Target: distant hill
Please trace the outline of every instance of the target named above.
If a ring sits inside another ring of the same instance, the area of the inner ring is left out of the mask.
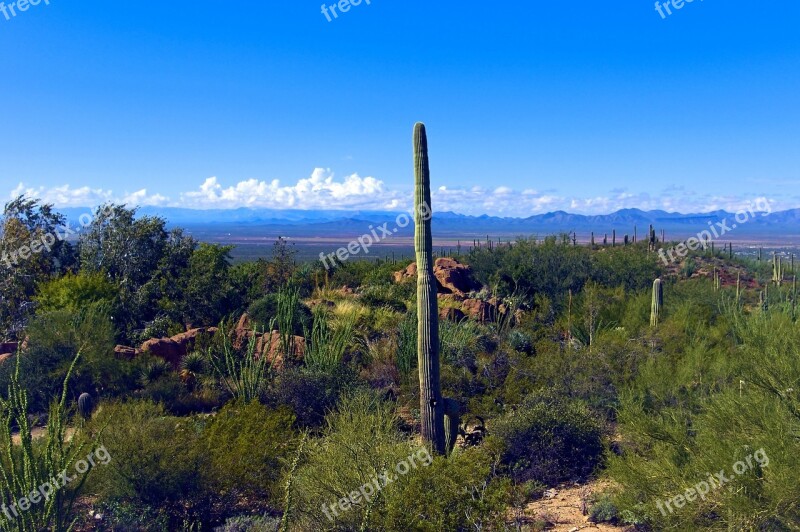
[[[620,241],[628,234],[632,236],[635,228],[642,239],[651,223],[659,233],[665,230],[668,239],[686,238],[717,224],[724,222],[730,231],[719,237],[721,241],[738,241],[765,238],[791,243],[800,243],[800,208],[768,214],[759,212],[742,223],[737,223],[735,214],[721,210],[707,213],[671,213],[661,210],[623,209],[606,215],[586,215],[557,211],[523,218],[464,215],[452,212],[434,213],[434,227],[438,238],[448,237],[479,238],[503,236],[534,235],[540,236],[574,231],[585,241],[593,231],[598,242],[615,230]],[[390,229],[394,228],[399,212],[375,211],[240,209],[192,210],[194,209],[142,207],[138,214],[164,217],[171,226],[185,227],[193,233],[204,235],[234,234],[242,237],[272,234],[293,237],[336,237],[351,238],[368,232],[370,226],[377,227],[387,222]],[[84,208],[60,209],[74,223],[89,210]],[[413,232],[413,223],[395,233],[400,236],[410,236]]]

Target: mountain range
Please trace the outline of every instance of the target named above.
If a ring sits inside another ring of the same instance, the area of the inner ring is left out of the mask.
[[[727,228],[719,240],[748,240],[756,238],[777,238],[788,243],[800,243],[800,208],[777,212],[733,213],[722,210],[710,212],[685,214],[658,210],[646,211],[630,208],[603,215],[587,215],[556,211],[524,218],[462,215],[451,211],[434,213],[434,228],[438,237],[482,238],[488,235],[494,236],[543,235],[571,232],[576,232],[582,240],[586,240],[593,231],[598,242],[615,230],[620,241],[628,234],[633,237],[634,227],[641,239],[652,224],[659,233],[665,231],[668,239],[690,237],[713,226],[722,232],[722,223]],[[238,209],[198,210],[168,207],[141,207],[137,214],[163,217],[170,226],[179,226],[199,235],[214,235],[227,234],[239,236],[275,235],[310,238],[337,237],[355,237],[369,232],[371,227],[378,227],[384,224],[390,229],[396,229],[399,212],[377,211]],[[80,216],[92,211],[87,208],[60,209],[73,224]],[[410,236],[413,232],[413,223],[395,231],[398,236]]]

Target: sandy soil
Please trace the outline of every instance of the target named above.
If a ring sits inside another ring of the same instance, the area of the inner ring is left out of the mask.
[[[603,524],[595,524],[588,521],[588,512],[593,494],[601,492],[609,487],[609,483],[605,481],[596,481],[583,485],[567,484],[548,491],[543,498],[528,505],[525,511],[525,515],[536,520],[546,521],[552,525],[547,530],[570,532],[582,530],[609,531],[621,531],[627,528]]]

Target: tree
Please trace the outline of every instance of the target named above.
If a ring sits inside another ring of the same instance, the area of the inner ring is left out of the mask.
[[[290,244],[287,239],[283,237],[279,237],[273,245],[272,258],[265,263],[266,270],[265,291],[268,293],[277,291],[282,286],[288,283],[296,269],[295,257],[298,251],[294,248],[294,244]]]
[[[38,199],[27,199],[22,195],[5,205],[2,221],[0,223],[0,330],[5,331],[2,336],[16,338],[31,315],[34,307],[32,300],[38,283],[49,278],[66,266],[70,245],[61,239],[58,227],[65,225],[65,217],[55,212],[51,204],[41,204]]]
[[[122,205],[109,204],[98,208],[94,219],[81,236],[79,246],[81,269],[89,273],[100,272],[119,286],[119,294],[114,314],[117,322],[129,340],[135,336],[135,331],[144,329],[145,325],[160,317],[168,317],[174,320],[181,318],[183,295],[180,281],[186,273],[196,242],[192,237],[186,236],[181,229],[167,230],[165,220],[159,217],[143,216],[136,218],[136,209],[129,209]]]

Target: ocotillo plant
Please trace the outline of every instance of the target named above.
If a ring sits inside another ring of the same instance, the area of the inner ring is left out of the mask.
[[[608,240],[608,239],[607,232],[605,235],[604,233],[603,246],[607,246]]]
[[[651,327],[657,327],[660,319],[661,311],[663,304],[663,286],[660,278],[654,281],[653,286],[651,309]]]
[[[736,302],[738,303],[740,300],[740,280],[741,272],[737,272],[736,296]]]
[[[432,445],[435,451],[444,455],[455,442],[455,434],[451,431],[459,426],[457,402],[443,399],[441,394],[439,348],[438,305],[436,280],[433,273],[432,244],[430,175],[426,129],[423,123],[416,123],[413,136],[415,175],[415,248],[417,263],[417,351],[420,385],[421,429],[423,440]],[[445,414],[448,418],[449,438],[445,430]]]

